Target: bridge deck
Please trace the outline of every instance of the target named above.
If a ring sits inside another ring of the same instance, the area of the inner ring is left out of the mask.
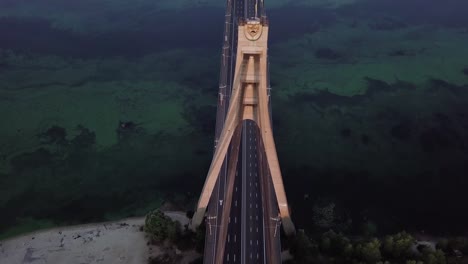
[[[228,190],[228,161],[231,155],[229,150],[222,168],[207,210],[207,229],[204,260],[205,264],[211,264],[216,263],[219,243],[224,243],[223,263],[267,263],[267,257],[280,260],[280,240],[278,222],[270,218],[279,214],[274,205],[269,207],[269,212],[265,212],[265,204],[276,202],[270,180],[265,181],[267,175],[260,175],[266,171],[260,158],[258,132],[257,124],[248,120],[243,122],[242,126],[241,146],[235,176],[233,190]],[[253,17],[260,16],[263,12],[258,0],[229,0],[226,9],[225,33],[223,39],[224,43],[221,61],[220,84],[215,139],[219,138],[222,130],[228,109],[234,74],[235,61],[237,49],[237,22],[240,17]],[[232,191],[233,193],[226,241],[220,241],[221,225],[222,213],[227,191]],[[274,253],[267,250],[266,243],[272,244],[277,249]],[[268,193],[261,193],[264,189]]]

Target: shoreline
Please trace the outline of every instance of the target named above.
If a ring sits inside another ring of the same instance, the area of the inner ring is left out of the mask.
[[[60,231],[64,229],[66,229],[70,230],[74,228],[85,228],[94,226],[99,225],[111,224],[113,223],[129,221],[135,220],[139,220],[143,219],[143,223],[144,222],[145,216],[139,216],[135,217],[132,217],[124,218],[120,220],[114,220],[99,222],[95,222],[73,225],[68,225],[48,227],[42,229],[38,229],[33,231],[30,231],[16,235],[11,236],[4,239],[0,239],[0,244],[5,243],[9,241],[20,237],[29,236],[33,236],[37,234],[39,234],[43,232],[50,232],[58,230]]]
[[[143,229],[145,217],[133,217],[119,220],[70,226],[58,227],[35,231],[10,238],[0,241],[0,263],[19,264],[60,263],[75,264],[90,264],[94,263],[107,264],[121,263],[126,264],[147,264],[149,258],[161,256],[174,249],[163,246],[151,245]],[[182,263],[188,263],[198,256],[194,251],[178,252]],[[165,212],[168,216],[184,225],[188,219],[182,217],[184,212]]]

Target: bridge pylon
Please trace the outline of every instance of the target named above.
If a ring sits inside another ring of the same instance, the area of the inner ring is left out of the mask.
[[[203,221],[207,207],[234,134],[238,126],[245,120],[253,120],[259,128],[259,137],[263,144],[267,163],[270,173],[284,231],[288,235],[295,234],[295,228],[291,219],[275,144],[273,136],[269,107],[267,53],[268,45],[268,24],[266,19],[239,21],[238,32],[238,38],[235,71],[228,111],[226,118],[213,158],[192,222],[192,227],[196,229]]]

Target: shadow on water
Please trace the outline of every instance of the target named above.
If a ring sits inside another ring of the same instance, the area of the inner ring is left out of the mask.
[[[455,169],[447,168],[438,172],[422,172],[412,177],[399,177],[395,175],[384,175],[385,180],[377,179],[365,171],[332,169],[320,169],[312,167],[302,167],[300,168],[287,168],[283,175],[309,175],[296,182],[290,181],[286,184],[289,201],[292,206],[293,218],[299,228],[313,229],[313,206],[322,199],[328,199],[335,202],[341,209],[337,214],[337,227],[342,223],[352,219],[352,225],[346,227],[348,232],[359,232],[359,225],[368,218],[378,222],[379,230],[382,234],[405,230],[418,232],[424,230],[436,234],[458,234],[466,232],[466,221],[468,217],[468,213],[464,210],[467,197],[464,190],[468,183],[464,176],[467,171],[459,171]]]
[[[208,8],[204,7],[171,11],[158,12],[145,21],[141,22],[137,29],[116,29],[111,31],[99,33],[80,33],[54,28],[50,21],[37,18],[22,18],[8,17],[0,18],[0,34],[2,38],[0,49],[10,49],[20,52],[40,53],[82,58],[115,56],[136,57],[155,52],[161,52],[171,49],[199,49],[208,50],[212,53],[219,52],[222,41],[224,10],[219,8]],[[272,9],[268,11],[271,25],[275,30],[271,32],[271,44],[291,38],[301,36],[307,33],[313,33],[337,21],[334,13],[326,9],[297,7],[290,6],[280,9]]]
[[[10,49],[21,52],[41,53],[83,58],[92,57],[122,56],[129,57],[142,56],[149,53],[160,52],[171,49],[192,49],[196,48],[211,49],[219,48],[221,44],[222,28],[223,10],[215,8],[200,8],[177,11],[166,11],[154,15],[148,24],[144,24],[136,30],[122,30],[111,32],[83,34],[53,28],[50,21],[32,18],[28,19],[20,18],[0,18],[0,34],[2,38],[0,49]]]
[[[337,229],[346,224],[346,231],[359,233],[360,224],[370,219],[376,222],[380,233],[397,232],[402,230],[454,235],[468,232],[466,225],[468,214],[465,209],[468,196],[465,190],[468,185],[468,165],[468,115],[466,110],[468,91],[467,85],[458,85],[442,80],[430,79],[422,86],[401,82],[390,83],[368,78],[366,94],[348,97],[324,91],[316,93],[301,93],[291,96],[286,101],[276,100],[275,107],[285,107],[286,114],[275,116],[274,123],[280,156],[288,195],[293,211],[293,218],[299,227],[314,231],[313,206],[324,200],[333,201],[337,207]],[[294,138],[306,138],[313,134],[320,139],[303,142],[288,138],[293,123],[313,123],[312,128],[306,126],[294,134]],[[355,164],[340,165],[343,160],[331,161],[342,158],[356,160]],[[325,147],[321,142],[333,142],[339,145],[338,149]],[[294,117],[294,121],[289,121],[286,115],[303,111],[302,115]],[[328,158],[318,161],[303,156],[321,157],[322,150]],[[338,124],[323,127],[322,122]],[[320,110],[321,115],[307,116]],[[377,158],[372,157],[375,150],[379,154]],[[301,147],[308,146],[313,142],[313,149]],[[363,158],[354,159],[357,154]],[[340,115],[338,109],[346,113]],[[305,108],[312,105],[316,107]]]
[[[380,21],[385,22],[385,19],[389,19],[401,25],[401,23],[420,24],[427,24],[440,25],[450,27],[461,27],[466,28],[468,25],[468,16],[466,16],[466,10],[468,10],[468,2],[463,0],[449,0],[445,1],[421,0],[364,0],[352,5],[345,6],[336,10],[341,15],[353,18],[363,17]],[[403,19],[403,21],[394,18],[396,17]],[[397,25],[392,23],[386,24],[389,25]]]

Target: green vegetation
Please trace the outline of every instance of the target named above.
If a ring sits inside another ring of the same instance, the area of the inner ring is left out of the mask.
[[[181,254],[177,253],[177,251],[185,251],[194,250],[202,255],[203,253],[205,238],[205,229],[203,225],[194,232],[188,229],[187,225],[182,228],[179,222],[173,220],[158,209],[156,209],[148,213],[145,220],[144,230],[150,238],[150,244],[157,245],[163,247],[165,253],[159,256],[149,258],[149,264],[164,263],[170,264],[175,263],[180,263],[181,258]],[[197,259],[192,263],[200,263],[201,259]]]
[[[188,229],[188,226],[181,227],[180,223],[171,219],[158,209],[156,209],[147,214],[145,221],[144,230],[149,236],[153,244],[168,244],[176,246],[180,250],[186,250],[195,249],[199,254],[203,252],[205,236],[205,229],[203,224],[194,232]]]
[[[446,264],[447,262],[445,255],[445,254],[442,250],[438,249],[435,251],[433,251],[429,249],[424,249],[423,252],[422,259],[424,264]]]
[[[357,244],[355,250],[355,255],[358,259],[367,263],[376,263],[382,259],[380,248],[381,244],[379,240],[375,238],[369,241],[363,242]]]
[[[324,233],[321,238],[320,248],[325,254],[341,257],[348,260],[353,256],[354,248],[350,240],[341,233],[336,233],[332,230]]]
[[[454,254],[454,248],[462,248],[467,240],[464,238],[454,238],[441,240],[447,250],[451,250],[452,254],[439,248],[435,250],[422,245],[416,246],[416,240],[409,234],[404,231],[393,235],[386,236],[381,239],[377,238],[367,238],[361,236],[350,239],[341,233],[337,233],[332,230],[326,232],[318,236],[314,236],[318,243],[314,239],[309,237],[303,230],[299,230],[294,238],[289,240],[289,247],[294,259],[287,263],[345,263],[368,264],[434,264],[461,263],[463,253],[459,254]]]
[[[413,237],[405,232],[401,232],[394,235],[386,236],[383,240],[382,250],[385,255],[394,259],[403,259],[411,256],[410,250],[415,241]]]
[[[299,230],[294,238],[290,242],[290,249],[291,253],[295,256],[295,260],[299,263],[311,263],[317,256],[319,252],[318,245],[307,236],[303,230]]]
[[[151,239],[155,242],[159,243],[163,242],[167,240],[173,243],[178,242],[181,237],[182,232],[181,227],[179,222],[173,221],[160,210],[154,210],[147,215],[145,220],[145,224],[144,228],[145,232],[149,234]]]

